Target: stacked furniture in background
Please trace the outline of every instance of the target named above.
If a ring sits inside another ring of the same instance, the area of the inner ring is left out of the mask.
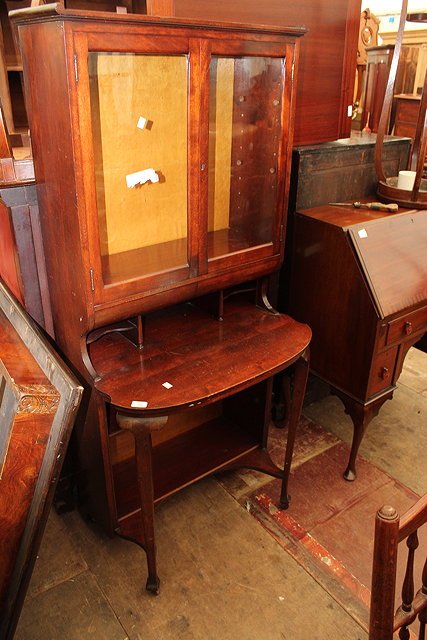
[[[81,399],[83,389],[61,361],[44,336],[18,302],[0,280],[0,475],[1,481],[0,506],[0,640],[12,640],[49,512],[70,435]]]

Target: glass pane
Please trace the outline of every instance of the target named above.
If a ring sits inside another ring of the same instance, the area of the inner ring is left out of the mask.
[[[187,265],[187,56],[171,56],[89,52],[89,77],[100,247],[104,284],[111,284]]]
[[[277,189],[278,148],[281,134],[282,80],[283,60],[277,58],[253,57],[229,58],[216,56],[211,58],[210,73],[209,139],[209,201],[208,254],[210,259],[252,247],[272,242]]]

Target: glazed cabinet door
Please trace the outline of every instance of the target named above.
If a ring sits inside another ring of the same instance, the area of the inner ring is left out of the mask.
[[[186,38],[161,39],[135,36],[126,39],[110,34],[90,34],[75,34],[75,49],[78,53],[78,83],[77,88],[84,182],[84,201],[95,304],[109,301],[180,282],[197,273],[197,241],[190,231],[189,190],[192,180],[190,156],[197,154],[191,131],[199,116],[190,112],[192,76],[198,73],[199,55],[191,50],[192,43]]]
[[[231,43],[221,43],[221,47],[214,46],[210,58],[209,69],[208,214],[207,258],[209,272],[244,261],[258,260],[280,252],[280,229],[283,212],[283,192],[282,139],[283,127],[287,132],[286,114],[289,110],[288,97],[285,90],[286,64],[283,47],[270,46],[260,55],[258,46],[246,43],[245,54],[233,56]]]

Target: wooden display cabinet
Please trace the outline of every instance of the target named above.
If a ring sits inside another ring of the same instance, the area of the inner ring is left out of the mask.
[[[93,391],[86,422],[77,431],[82,497],[91,513],[108,528],[141,543],[147,551],[150,590],[157,591],[153,504],[208,473],[235,466],[250,466],[282,479],[282,506],[288,505],[287,486],[294,436],[305,388],[310,329],[272,310],[266,296],[266,277],[279,268],[283,255],[293,118],[293,93],[300,28],[263,28],[126,15],[70,11],[56,4],[12,13],[20,36],[54,329],[57,342]],[[272,463],[266,451],[273,374],[295,363],[295,382],[285,466],[281,469]],[[252,292],[236,294],[236,287],[250,281]]]

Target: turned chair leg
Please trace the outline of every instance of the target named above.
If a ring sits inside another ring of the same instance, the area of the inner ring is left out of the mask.
[[[154,525],[154,501],[152,455],[152,442],[151,435],[152,431],[161,429],[167,423],[167,417],[154,417],[150,418],[127,416],[117,412],[117,422],[120,428],[130,431],[134,437],[138,487],[141,509],[141,521],[144,538],[144,547],[146,552],[148,569],[148,576],[145,589],[158,595],[160,582],[157,572],[156,559],[156,551]]]
[[[309,349],[307,348],[297,361],[295,365],[295,369],[293,391],[290,411],[289,413],[288,434],[285,454],[284,469],[280,500],[281,507],[285,509],[289,507],[290,497],[287,492],[292,459],[296,433],[301,414],[305,392],[309,369]]]

